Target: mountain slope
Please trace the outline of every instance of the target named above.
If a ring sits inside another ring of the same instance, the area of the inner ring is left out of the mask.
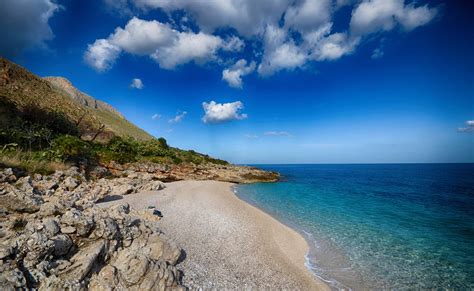
[[[3,58],[0,58],[0,97],[4,102],[13,103],[19,111],[24,111],[32,108],[62,115],[77,126],[82,139],[87,140],[95,139],[97,141],[108,141],[114,136],[130,136],[139,140],[151,140],[153,137],[124,118],[120,113],[107,103],[97,100],[74,87],[68,80],[58,77],[50,77],[43,79],[33,74],[27,70]]]

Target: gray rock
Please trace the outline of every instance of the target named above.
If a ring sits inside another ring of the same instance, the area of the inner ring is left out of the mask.
[[[61,227],[61,232],[65,234],[71,234],[76,232],[76,228],[71,226],[63,226],[65,227]]]
[[[94,242],[87,246],[83,248],[71,258],[72,265],[59,274],[61,278],[67,280],[83,280],[88,273],[96,262],[100,254],[104,251],[105,245],[105,240],[100,240]]]
[[[119,185],[112,188],[112,194],[117,195],[125,195],[130,194],[134,192],[134,188],[132,185],[128,184],[121,184],[123,185]]]
[[[125,203],[109,209],[103,209],[96,206],[94,202],[117,190],[121,194],[133,193],[140,189],[154,191],[162,188],[162,183],[154,180],[152,174],[130,173],[130,177],[109,180],[87,181],[84,175],[76,167],[63,172],[58,171],[50,176],[34,175],[34,178],[24,177],[14,182],[9,177],[12,171],[0,171],[1,186],[0,193],[0,290],[12,290],[17,288],[47,290],[80,290],[84,289],[103,290],[181,289],[179,274],[174,266],[180,253],[179,249],[157,230],[152,221],[157,221],[152,208],[149,217],[131,209],[129,205]],[[21,271],[16,267],[21,265]]]
[[[79,184],[78,180],[74,178],[70,177],[66,177],[64,180],[63,184],[64,188],[70,191],[74,190]]]
[[[61,218],[61,224],[66,224],[64,225],[72,226],[77,230],[77,234],[81,236],[84,236],[88,234],[94,225],[94,222],[92,218],[88,216],[84,215],[84,213],[74,208],[72,208],[64,214]]]
[[[57,234],[60,230],[59,222],[58,219],[50,217],[46,217],[48,218],[43,219],[43,227],[44,225],[43,232],[49,237],[51,237]]]
[[[66,235],[62,234],[56,236],[51,239],[53,241],[54,247],[53,255],[57,257],[65,255],[69,252],[70,249],[73,244],[72,240]]]

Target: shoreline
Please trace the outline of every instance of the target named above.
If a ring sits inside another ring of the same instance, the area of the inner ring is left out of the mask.
[[[158,227],[184,251],[185,258],[176,266],[184,272],[183,284],[191,288],[226,288],[230,289],[241,288],[257,288],[315,290],[330,290],[329,286],[310,272],[306,265],[306,259],[309,249],[308,241],[299,233],[264,211],[239,197],[234,191],[234,184],[214,181],[180,181],[166,184],[167,188],[157,192],[147,192],[127,195],[118,200],[100,203],[104,207],[127,202],[133,208],[138,210],[153,206],[163,214],[163,218],[158,222]]]
[[[295,232],[305,240],[308,248],[306,253],[304,257],[304,265],[308,272],[313,276],[319,281],[326,285],[331,290],[334,288],[340,290],[350,290],[352,289],[336,279],[331,277],[325,278],[325,275],[317,273],[319,267],[312,262],[311,254],[315,255],[316,250],[311,246],[315,242],[311,239],[314,235],[310,233],[299,227],[288,220],[286,220],[278,214],[264,209],[259,206],[257,202],[250,199],[246,199],[240,195],[237,189],[239,185],[232,185],[232,189],[236,197],[245,203],[267,214],[274,219],[279,223]]]

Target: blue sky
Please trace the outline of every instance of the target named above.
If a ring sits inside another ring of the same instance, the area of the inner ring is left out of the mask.
[[[253,2],[249,0],[198,1],[142,0],[98,1],[4,0],[0,6],[7,16],[0,20],[0,25],[8,28],[1,32],[0,53],[41,76],[64,76],[81,90],[114,106],[130,120],[155,136],[164,136],[172,146],[195,150],[238,163],[386,163],[409,162],[474,162],[474,33],[473,6],[469,1],[335,0],[282,0]]]

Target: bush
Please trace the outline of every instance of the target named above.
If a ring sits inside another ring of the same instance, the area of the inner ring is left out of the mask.
[[[161,157],[170,156],[170,153],[169,148],[166,143],[166,140],[165,143],[166,147],[163,146],[163,142],[158,139],[158,140],[153,139],[155,140],[147,141],[139,143],[139,153],[140,155],[148,157],[155,156]]]
[[[170,148],[169,147],[165,138],[161,137],[159,139],[158,137],[158,142],[162,148],[166,149]]]
[[[53,140],[51,148],[47,155],[49,155],[49,159],[57,161],[68,162],[77,162],[83,160],[89,160],[91,157],[90,145],[86,142],[77,137],[68,135],[61,135]]]
[[[139,146],[138,142],[131,138],[113,137],[108,144],[108,150],[110,151],[112,159],[120,163],[124,163],[133,162],[137,160]]]

